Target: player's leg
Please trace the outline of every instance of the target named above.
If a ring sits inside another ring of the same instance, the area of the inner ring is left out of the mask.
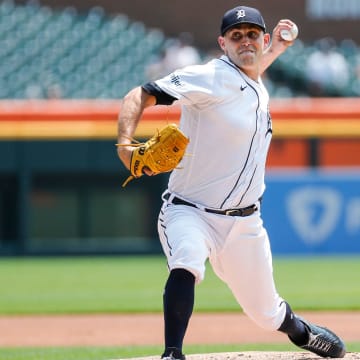
[[[222,248],[215,256],[211,256],[210,261],[216,273],[230,288],[236,299],[246,314],[261,327],[265,329],[274,330],[278,329],[285,318],[286,308],[285,304],[277,292],[275,286],[273,278],[272,257],[268,237],[266,232],[262,225],[262,221],[258,213],[251,216],[234,219],[232,228],[223,243]]]
[[[200,211],[187,206],[175,205],[163,206],[159,216],[158,229],[161,243],[166,256],[170,273],[165,288],[163,298],[164,310],[165,349],[162,357],[166,359],[183,359],[182,349],[184,336],[193,310],[194,300],[194,291],[195,283],[203,280],[205,269],[205,262],[208,256],[208,249],[206,243],[206,228],[205,224],[196,214]]]
[[[183,341],[187,328],[189,320],[192,314],[194,302],[194,296],[195,278],[193,274],[187,270],[183,269],[173,269],[170,273],[164,289],[163,300],[164,322],[165,350],[162,357],[164,358],[171,355],[176,359],[181,359],[183,355],[182,354]]]
[[[284,301],[278,294],[276,290],[273,277],[272,258],[268,237],[259,216],[254,216],[238,221],[226,241],[223,249],[218,256],[211,260],[214,265],[214,269],[223,280],[228,284],[237,300],[246,314],[260,326],[266,329],[280,331],[286,333],[294,344],[325,357],[343,357],[345,353],[345,347],[341,340],[333,333],[327,329],[312,324],[294,314],[289,304]]]

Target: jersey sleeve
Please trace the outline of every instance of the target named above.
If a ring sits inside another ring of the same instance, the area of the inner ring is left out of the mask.
[[[161,79],[155,81],[155,84],[166,93],[179,101],[180,104],[185,105],[195,105],[198,107],[207,106],[216,100],[214,96],[213,85],[214,81],[213,80],[214,75],[212,70],[213,69],[206,65],[198,65],[186,67],[182,69],[177,70]]]
[[[170,95],[164,91],[154,82],[145,83],[142,87],[145,92],[156,97],[156,105],[171,105],[174,101],[178,100],[176,98]]]

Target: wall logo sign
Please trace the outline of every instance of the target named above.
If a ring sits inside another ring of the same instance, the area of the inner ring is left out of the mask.
[[[296,189],[288,194],[286,206],[289,218],[292,225],[304,243],[315,245],[325,242],[336,227],[341,216],[342,202],[342,198],[339,192],[332,188],[323,186],[321,187],[307,186]]]

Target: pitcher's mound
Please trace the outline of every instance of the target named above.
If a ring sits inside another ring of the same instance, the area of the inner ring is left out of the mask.
[[[229,353],[219,353],[190,355],[186,355],[186,360],[244,360],[248,359],[255,360],[310,360],[316,359],[318,360],[322,357],[306,352],[307,353],[297,352],[231,352]],[[347,353],[343,359],[355,359],[360,360],[360,353]],[[134,358],[130,360],[160,360],[160,356],[153,356],[149,357]]]

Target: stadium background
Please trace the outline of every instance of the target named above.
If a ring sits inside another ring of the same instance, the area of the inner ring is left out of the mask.
[[[172,40],[184,31],[192,33],[195,45],[205,59],[214,50],[219,18],[227,8],[237,5],[238,1],[91,1],[8,1],[0,1],[0,280],[2,286],[0,301],[0,358],[5,359],[72,359],[83,360],[128,357],[161,353],[162,334],[161,295],[166,275],[165,258],[161,256],[155,227],[161,192],[167,182],[167,175],[133,181],[124,190],[120,187],[127,175],[115,153],[117,114],[121,106],[121,97],[131,88],[146,81],[146,69]],[[269,156],[268,185],[263,211],[275,256],[274,271],[280,291],[300,311],[315,310],[305,316],[335,330],[344,337],[349,351],[359,351],[359,306],[360,198],[360,145],[359,74],[358,69],[360,4],[358,0],[266,1],[247,0],[247,4],[260,7],[266,16],[270,30],[280,17],[290,17],[300,25],[300,39],[267,73],[267,84],[272,97],[274,139]],[[187,342],[186,353],[259,350],[281,351],[294,350],[284,339],[264,333],[246,320],[228,290],[208,269],[206,281],[197,288],[196,314]],[[351,74],[346,84],[326,88],[321,98],[310,95],[304,65],[306,60],[318,47],[318,41],[329,36],[337,41],[337,51],[346,55]],[[136,136],[140,140],[152,134],[156,128],[169,121],[177,121],[180,109],[160,107],[147,112]]]
[[[146,81],[146,67],[159,56],[169,40],[184,32],[191,32],[195,44],[204,58],[215,50],[220,17],[226,9],[236,5],[237,1],[158,2],[133,1],[56,1],[0,2],[1,45],[0,50],[0,255],[59,254],[103,254],[160,253],[155,227],[161,192],[165,187],[167,175],[141,179],[121,188],[126,172],[115,155],[116,115],[121,105],[120,99],[129,89]],[[360,17],[360,5],[358,1],[317,0],[292,2],[276,0],[270,2],[250,0],[246,4],[262,9],[270,31],[280,17],[289,17],[300,25],[300,38],[288,52],[274,64],[267,74],[268,87],[273,98],[274,141],[269,156],[268,188],[263,210],[275,254],[343,254],[360,252],[360,137],[360,112],[359,33],[355,30]],[[330,37],[336,41],[338,51],[346,56],[351,73],[346,84],[326,88],[319,99],[309,93],[304,64],[307,57],[316,50],[319,39]],[[136,137],[145,139],[162,123],[178,120],[178,109],[172,107],[148,111]]]

